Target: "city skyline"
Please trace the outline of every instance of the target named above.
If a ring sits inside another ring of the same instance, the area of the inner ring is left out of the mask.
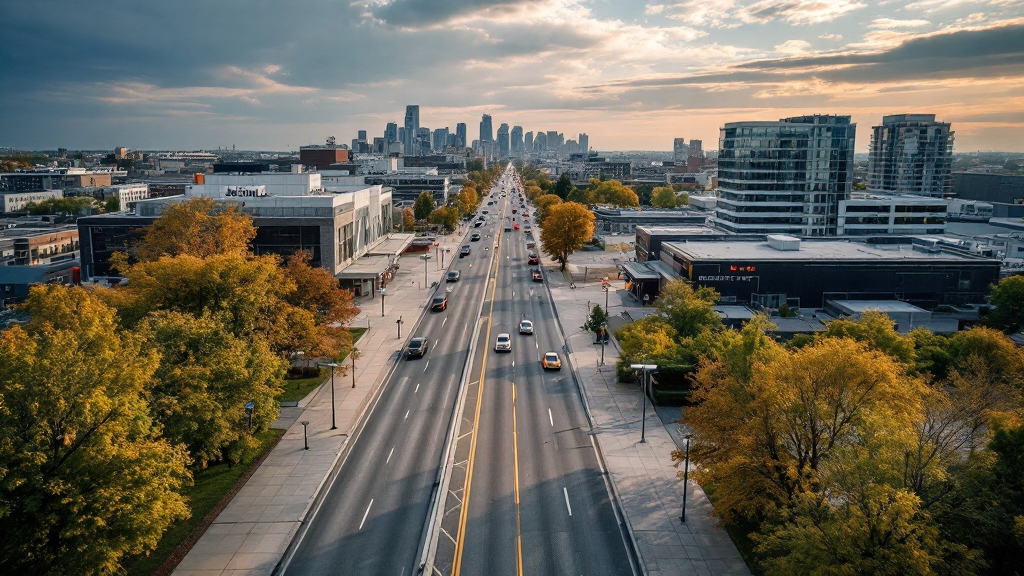
[[[673,138],[699,139],[716,149],[720,128],[729,122],[770,120],[806,114],[842,114],[868,129],[890,114],[933,114],[956,129],[956,153],[980,150],[1024,151],[1024,49],[1024,2],[1001,0],[927,0],[873,4],[852,0],[679,1],[636,5],[604,1],[408,0],[336,4],[324,0],[289,12],[241,3],[146,5],[115,1],[96,7],[61,1],[0,7],[10,32],[0,39],[0,54],[5,62],[0,92],[0,147],[31,149],[103,149],[118,145],[138,149],[246,149],[293,150],[335,134],[344,143],[361,129],[376,133],[390,122],[401,122],[406,103],[418,102],[431,128],[467,123],[474,128],[484,113],[503,124],[589,134],[592,149],[604,150],[672,150]],[[856,141],[856,152],[867,152],[869,138]]]

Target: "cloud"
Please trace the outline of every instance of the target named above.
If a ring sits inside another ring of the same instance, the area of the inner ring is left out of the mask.
[[[781,44],[775,46],[775,51],[781,53],[795,55],[811,52],[812,45],[808,42],[803,40],[789,40]]]
[[[821,39],[834,40],[840,41],[843,39],[843,35],[839,34],[828,33],[817,36]]]
[[[553,4],[552,0],[392,0],[377,4],[366,4],[367,11],[375,19],[391,26],[408,29],[416,29],[465,20],[497,18],[506,19],[535,11],[544,6]]]
[[[747,23],[764,23],[779,19],[795,25],[808,24],[816,24],[829,22],[852,11],[868,7],[865,3],[854,0],[762,0],[738,10],[735,16],[740,20]]]
[[[911,28],[916,28],[926,26],[931,23],[927,20],[918,19],[912,20],[899,20],[888,18],[877,18],[872,21],[867,28],[878,29]]]

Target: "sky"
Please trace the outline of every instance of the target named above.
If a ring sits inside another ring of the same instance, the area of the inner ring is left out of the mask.
[[[954,126],[956,151],[999,150],[1024,152],[1024,0],[686,0],[643,3],[635,0],[217,0],[133,1],[6,0],[0,4],[0,146],[22,149],[205,149],[290,150],[334,136],[348,143],[360,128],[380,137],[387,121],[402,123],[406,104],[419,104],[421,125],[434,129],[466,121],[470,140],[478,136],[481,113],[492,114],[495,131],[503,121],[530,131],[559,130],[568,139],[586,131],[594,150],[671,150],[673,138],[702,139],[705,149],[716,149],[719,129],[727,121],[768,120],[813,113],[851,115],[858,124],[857,150],[867,151],[871,129],[887,113],[929,113]]]

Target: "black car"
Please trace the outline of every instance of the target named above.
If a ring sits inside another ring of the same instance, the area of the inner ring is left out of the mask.
[[[473,233],[470,238],[471,241],[480,241],[482,236],[478,233]]]
[[[483,223],[483,221],[482,220],[478,220],[474,223],[474,227],[481,227]]]
[[[460,254],[460,258],[463,257],[470,255],[471,251],[471,249],[469,245],[465,245],[461,247]]]
[[[461,272],[457,270],[453,270],[448,272],[446,276],[446,282],[455,282],[459,281],[461,276]]]
[[[443,295],[433,297],[431,305],[431,310],[436,311],[443,311],[446,309],[448,301],[447,302],[447,297]]]
[[[429,345],[428,339],[423,337],[416,337],[411,339],[406,349],[407,357],[423,357],[427,350]]]
[[[531,265],[535,265],[539,264],[539,258],[536,254],[530,253],[528,256],[528,264]]]

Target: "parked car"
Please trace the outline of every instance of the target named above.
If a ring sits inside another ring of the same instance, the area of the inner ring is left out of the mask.
[[[416,337],[411,339],[406,349],[406,354],[408,358],[424,356],[427,351],[429,344],[428,339],[423,337]]]
[[[446,309],[448,301],[446,296],[442,295],[438,295],[433,298],[431,305],[431,310],[436,311],[443,311]]]
[[[512,347],[510,334],[506,333],[500,333],[496,339],[495,348],[494,348],[496,352],[512,352]]]
[[[534,326],[531,320],[522,319],[519,325],[519,334],[527,334],[531,335],[534,334]]]
[[[457,270],[453,270],[448,272],[446,276],[446,282],[455,282],[459,281],[461,276],[461,272]]]
[[[561,365],[560,358],[556,352],[546,352],[541,361],[542,367],[545,370],[561,370]]]

